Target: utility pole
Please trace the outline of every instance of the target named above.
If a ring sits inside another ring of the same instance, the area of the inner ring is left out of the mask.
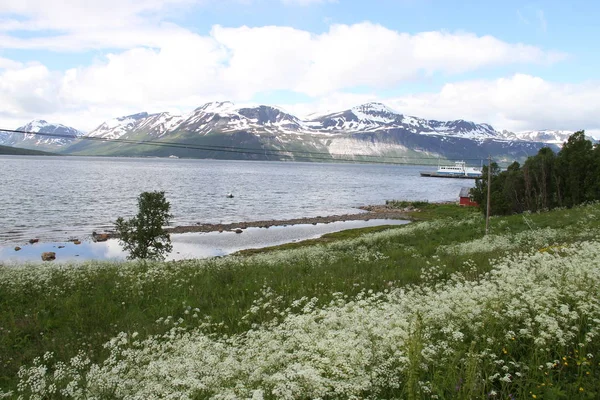
[[[488,158],[488,169],[487,190],[487,199],[486,214],[486,218],[485,235],[489,234],[488,233],[489,225],[490,207],[491,185],[491,155],[489,155]]]

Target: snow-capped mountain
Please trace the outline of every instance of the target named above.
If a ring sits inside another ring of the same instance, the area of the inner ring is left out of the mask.
[[[17,132],[0,134],[0,144],[8,146],[51,151],[58,151],[70,145],[76,140],[75,138],[83,135],[83,133],[73,128],[61,124],[49,123],[44,120],[34,120],[29,123],[16,129],[18,131],[32,133],[23,133]]]
[[[414,133],[440,135],[477,139],[498,138],[498,133],[489,124],[479,124],[462,120],[443,122],[403,115],[380,103],[367,103],[347,110],[315,118],[308,122],[311,127],[318,130],[326,130],[332,132],[371,132],[383,129],[402,129]]]
[[[556,144],[562,143],[572,133],[566,131],[498,132],[492,126],[463,120],[445,121],[430,120],[401,114],[380,103],[368,103],[342,111],[319,116],[314,115],[307,119],[303,120],[277,107],[264,105],[253,107],[236,107],[232,102],[211,102],[201,106],[184,116],[174,115],[167,113],[149,114],[144,112],[107,121],[89,133],[89,136],[109,139],[128,138],[143,133],[155,138],[166,136],[176,132],[185,132],[200,135],[208,135],[218,133],[231,133],[244,131],[254,134],[286,134],[327,136],[374,132],[383,130],[398,129],[415,134],[465,138],[475,140],[495,139],[499,140],[541,142]]]
[[[308,122],[309,126],[315,130],[335,132],[348,132],[371,131],[388,128],[397,127],[403,124],[403,117],[384,105],[379,103],[368,103],[350,109],[314,118]]]
[[[298,118],[276,107],[263,105],[255,107],[237,108],[232,102],[211,102],[197,108],[189,115],[185,117],[178,128],[185,131],[206,135],[216,132],[229,133],[239,131],[250,131],[254,133],[267,131],[268,132],[291,133],[300,132],[306,130],[305,123]]]
[[[140,133],[144,133],[152,137],[160,137],[178,131],[193,132],[200,135],[205,135],[217,132],[222,133],[234,132],[244,130],[255,132],[264,130],[276,132],[280,131],[285,133],[301,131],[306,128],[304,123],[298,118],[275,107],[262,105],[254,108],[237,108],[232,102],[211,102],[197,108],[189,114],[184,116],[172,115],[168,113],[149,114],[144,112],[107,121],[89,133],[89,136],[110,139],[129,138]]]
[[[555,130],[538,130],[536,131],[530,131],[514,132],[516,133],[505,131],[502,132],[505,137],[510,140],[517,140],[548,143],[552,144],[561,145],[568,140],[569,136],[573,134],[575,131]]]
[[[486,158],[490,153],[500,159],[522,159],[525,154],[533,155],[544,145],[556,146],[563,143],[570,133],[565,131],[499,132],[489,125],[462,120],[444,121],[429,120],[402,114],[380,103],[367,103],[345,110],[324,115],[315,115],[302,119],[278,107],[263,105],[252,107],[239,107],[230,102],[210,102],[184,115],[176,115],[165,112],[152,114],[145,112],[120,117],[105,122],[89,133],[89,137],[102,138],[106,141],[80,140],[64,148],[64,153],[75,154],[152,155],[162,156],[172,154],[185,157],[288,159],[307,159],[302,153],[319,153],[326,158],[355,157],[396,157],[421,159],[425,157]],[[137,141],[162,141],[164,146],[138,145]],[[249,151],[225,151],[223,147],[242,149]],[[127,139],[126,143],[113,139]],[[186,144],[173,147],[173,143]]]

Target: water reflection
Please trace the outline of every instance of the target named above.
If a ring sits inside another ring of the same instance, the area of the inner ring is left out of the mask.
[[[325,234],[350,229],[384,225],[403,225],[409,221],[393,220],[370,220],[368,221],[343,221],[313,225],[276,226],[268,228],[247,228],[240,234],[233,232],[188,233],[171,235],[173,250],[168,256],[166,260],[178,260],[196,258],[205,258],[230,254],[244,249],[259,248],[283,244],[320,237]],[[6,246],[0,247],[0,263],[11,264],[34,263],[41,263],[41,253],[46,252],[56,252],[56,262],[65,263],[74,263],[89,260],[126,260],[127,253],[122,249],[117,240],[109,240],[105,242],[83,242],[77,245],[72,242],[55,242],[28,244],[22,245],[21,251],[15,251],[13,246]]]

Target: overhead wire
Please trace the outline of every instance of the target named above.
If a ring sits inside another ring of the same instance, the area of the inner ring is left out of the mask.
[[[340,154],[314,151],[258,148],[248,148],[233,146],[224,146],[197,144],[164,141],[148,140],[137,140],[117,138],[106,138],[86,135],[82,136],[52,133],[38,132],[0,128],[0,132],[16,133],[28,135],[34,135],[68,139],[90,140],[93,141],[165,147],[204,151],[222,152],[242,154],[281,156],[287,156],[296,154],[303,159],[314,160],[322,160],[344,162],[386,164],[411,165],[432,165],[428,163],[419,164],[418,162],[394,162],[372,160],[368,158],[390,159],[392,160],[439,161],[437,157],[386,156],[367,154],[355,154],[351,157],[356,157],[367,158],[367,160],[345,158],[349,154]],[[461,158],[459,159],[445,159],[452,161],[458,160],[467,161],[481,161],[481,158]],[[318,157],[326,155],[328,157]],[[300,156],[303,154],[307,156]]]

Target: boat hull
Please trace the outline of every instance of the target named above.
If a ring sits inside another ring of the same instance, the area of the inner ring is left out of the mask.
[[[478,179],[482,177],[481,175],[475,175],[453,174],[442,174],[435,172],[420,172],[420,175],[423,177],[449,178],[462,179]]]

